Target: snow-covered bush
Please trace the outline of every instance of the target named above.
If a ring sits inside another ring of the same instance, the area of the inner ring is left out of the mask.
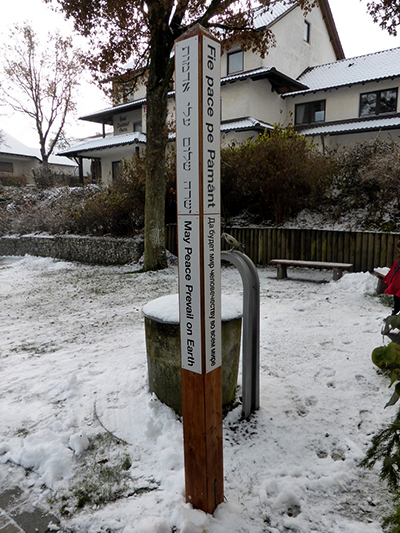
[[[94,195],[98,190],[98,186],[90,185],[91,186],[74,188],[64,187],[41,190],[22,188],[0,188],[0,235],[13,234],[42,233],[56,234],[75,233],[71,214],[85,199]]]
[[[345,210],[365,209],[364,229],[375,229],[383,231],[397,231],[399,227],[400,203],[400,147],[398,143],[392,140],[385,141],[378,139],[358,143],[354,146],[339,150],[336,154],[336,169],[331,198],[331,205],[341,212]]]
[[[320,205],[332,172],[332,162],[329,156],[321,154],[304,136],[300,135],[291,127],[283,128],[276,126],[273,130],[265,133],[254,140],[252,139],[239,146],[232,145],[222,151],[222,191],[223,214],[233,216],[244,209],[255,215],[261,220],[268,220],[280,224],[306,208],[312,208]]]
[[[123,160],[121,167],[121,177],[114,181],[108,186],[100,189],[96,195],[88,199],[75,209],[72,218],[76,233],[99,235],[109,234],[117,236],[131,236],[144,227],[145,200],[145,161],[141,158],[136,157],[131,160]],[[170,153],[167,157],[166,204],[166,223],[176,222],[176,211],[175,158]]]
[[[88,198],[75,208],[72,213],[72,223],[76,233],[98,235],[110,234],[118,236],[132,235],[143,227],[144,221],[145,191],[145,178],[142,160],[136,158],[133,162],[122,161],[122,176],[115,180],[107,187],[99,188],[96,194]]]
[[[55,171],[50,167],[46,165],[42,165],[36,169],[32,170],[34,182],[37,188],[42,189],[46,189],[57,186],[67,186],[74,187],[79,186],[79,175],[73,175]]]
[[[22,187],[26,185],[27,183],[27,178],[21,175],[11,175],[7,173],[0,173],[0,186],[7,187]]]

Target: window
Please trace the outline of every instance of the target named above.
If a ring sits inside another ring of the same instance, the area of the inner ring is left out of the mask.
[[[112,179],[115,180],[120,178],[121,176],[121,161],[113,161],[112,164]]]
[[[141,121],[139,122],[134,122],[133,125],[133,132],[142,132],[142,123]]]
[[[306,20],[304,20],[304,34],[303,38],[305,42],[310,43],[310,34],[311,24]]]
[[[325,100],[295,105],[295,125],[309,124],[317,122],[325,122]]]
[[[0,172],[14,173],[13,172],[13,163],[11,162],[0,161]]]
[[[232,74],[234,73],[243,71],[244,68],[243,61],[244,58],[243,51],[239,50],[240,51],[233,52],[228,54],[227,59],[227,75]]]
[[[380,114],[393,113],[397,112],[397,102],[398,88],[364,93],[360,95],[360,116],[376,115]]]
[[[101,159],[92,159],[91,162],[91,173],[92,179],[94,183],[101,183],[102,170],[101,165]]]

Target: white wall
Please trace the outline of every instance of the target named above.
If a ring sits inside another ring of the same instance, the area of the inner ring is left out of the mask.
[[[250,138],[255,139],[258,135],[258,131],[244,131],[240,132],[230,131],[232,132],[221,133],[221,147],[225,147],[233,143],[238,144],[242,144],[246,142]]]
[[[221,97],[222,101],[221,110],[221,114],[222,120],[228,120],[234,118],[250,116],[250,112],[251,80],[246,80],[227,84],[221,87]]]
[[[248,50],[244,56],[244,72],[263,66],[272,66],[281,72],[295,79],[308,67],[336,61],[336,57],[330,41],[326,26],[319,9],[315,8],[307,15],[306,20],[311,24],[310,31],[310,43],[304,42],[304,12],[298,6],[270,26],[276,40],[276,47],[271,47],[264,59]],[[221,57],[221,77],[227,76],[227,53]],[[240,44],[233,46],[230,52],[240,49]]]
[[[310,24],[310,43],[304,42],[304,12],[297,6],[272,25],[272,29],[276,36],[277,46],[271,49],[264,59],[248,50],[244,55],[244,72],[264,66],[274,67],[279,71],[295,79],[309,66],[335,61],[336,57],[330,41],[326,26],[319,9],[315,9],[305,18]],[[285,125],[291,123],[295,102],[289,98],[283,99],[275,92],[271,92],[271,83],[267,80],[260,80],[254,81],[247,79],[243,81],[239,80],[221,86],[222,110],[222,120],[227,120],[250,116],[268,123],[272,125],[278,123]],[[221,76],[227,76],[227,53],[221,57]],[[300,101],[310,101],[327,97],[324,93],[323,96],[311,95]],[[238,45],[233,47],[231,51],[241,49]]]
[[[103,186],[112,183],[112,162],[116,161],[127,160],[131,159],[134,155],[137,147],[138,147],[141,154],[143,153],[144,147],[143,145],[134,144],[125,147],[121,147],[104,151],[101,158],[102,182]]]
[[[245,80],[226,84],[221,87],[221,92],[222,104],[221,108],[223,121],[239,118],[248,117],[252,117],[272,124],[284,121],[286,117],[286,103],[276,92],[272,92],[270,83],[267,79],[252,81],[250,78]]]
[[[389,131],[377,131],[365,132],[350,134],[348,133],[340,135],[326,135],[322,140],[321,136],[310,136],[308,140],[312,140],[322,151],[322,147],[333,149],[338,148],[342,148],[346,146],[353,146],[359,143],[379,138],[379,139],[383,140],[400,142],[400,129],[394,129]]]
[[[134,132],[134,123],[142,122],[142,109],[135,109],[135,110],[120,114],[114,115],[113,120],[114,135],[119,135]]]
[[[136,86],[135,91],[128,97],[129,101],[137,100],[138,99],[145,98],[146,96],[146,85],[144,84],[138,83]]]
[[[326,26],[319,8],[315,8],[304,19],[304,14],[298,6],[288,13],[284,18],[277,21],[271,28],[276,37],[277,47],[273,49],[264,60],[264,64],[268,65],[272,61],[277,69],[290,76],[296,78],[307,68],[313,66],[332,62],[336,60],[336,56],[330,40]],[[308,44],[304,39],[304,20],[310,23],[310,41]]]
[[[400,84],[400,79],[395,80],[386,80],[379,82],[370,82],[354,85],[350,87],[346,86],[334,89],[330,89],[325,91],[319,91],[310,94],[300,95],[293,97],[289,96],[285,97],[287,108],[289,116],[292,112],[294,120],[295,105],[298,104],[322,100],[326,100],[326,107],[325,122],[359,118],[360,95],[368,92],[388,89],[399,88]],[[400,91],[399,90],[397,106],[397,113],[399,108]]]
[[[39,160],[35,158],[13,157],[12,155],[0,154],[0,161],[5,162],[12,163],[13,167],[13,172],[0,172],[1,175],[7,177],[22,177],[26,179],[27,184],[34,184],[33,174],[33,170],[37,170],[42,166]],[[66,174],[73,175],[78,174],[78,169],[77,165],[62,165],[50,164],[49,166],[53,171]]]
[[[0,161],[8,163],[12,163],[13,167],[13,172],[1,172],[1,175],[8,177],[21,177],[25,178],[28,184],[34,184],[32,170],[38,168],[40,164],[39,160],[34,158],[20,158],[9,155],[0,154]]]

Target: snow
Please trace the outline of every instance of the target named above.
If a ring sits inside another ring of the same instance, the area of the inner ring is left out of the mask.
[[[390,268],[388,267],[378,267],[374,269],[375,272],[383,277],[390,271]]]
[[[163,296],[149,302],[142,309],[143,315],[159,322],[174,324],[179,324],[179,294],[170,294],[172,295]],[[221,317],[222,321],[228,321],[242,316],[242,303],[239,299],[230,297],[226,295],[222,295],[221,302]]]
[[[34,158],[40,161],[42,160],[41,154],[39,149],[29,147],[10,135],[5,131],[0,129],[0,133],[2,137],[2,141],[0,143],[0,153],[4,154],[8,154],[12,156],[17,156]],[[76,164],[66,157],[62,157],[55,155],[51,155],[48,162],[55,165],[61,165],[65,166],[76,167]]]
[[[307,90],[290,93],[290,96],[314,92],[318,90],[324,90],[344,86],[353,86],[354,84],[365,83],[369,81],[377,81],[385,79],[392,79],[399,74],[399,67],[400,47],[342,60],[313,67],[306,69],[297,80],[310,88]]]
[[[261,386],[260,409],[248,420],[242,420],[240,404],[224,417],[224,460],[225,500],[211,517],[185,503],[182,424],[176,414],[148,392],[143,306],[158,298],[177,294],[177,268],[173,265],[161,272],[138,272],[135,266],[100,267],[27,256],[0,259],[1,334],[0,339],[0,485],[3,490],[19,485],[32,505],[58,512],[65,506],[61,520],[63,532],[180,533],[382,533],[380,519],[391,510],[391,498],[379,480],[379,468],[365,471],[357,467],[371,441],[371,436],[394,416],[394,410],[383,408],[390,395],[387,377],[376,371],[371,361],[371,350],[383,343],[380,331],[383,320],[391,311],[375,293],[377,278],[369,273],[349,273],[333,283],[331,271],[292,269],[288,279],[276,280],[276,268],[258,268],[261,290]],[[97,491],[106,490],[118,495],[77,508],[76,501],[79,487],[88,487],[100,473],[119,473],[120,479],[100,480]],[[223,294],[241,302],[242,283],[236,268],[225,266],[222,272]]]

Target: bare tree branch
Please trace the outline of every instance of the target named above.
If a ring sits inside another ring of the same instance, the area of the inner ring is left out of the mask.
[[[79,79],[82,72],[82,63],[80,54],[72,48],[71,39],[66,39],[57,34],[48,36],[46,47],[41,48],[33,29],[26,23],[21,26],[17,25],[11,30],[9,43],[3,52],[2,70],[4,82],[0,89],[0,103],[8,106],[16,112],[24,114],[34,121],[39,140],[42,162],[46,164],[65,125],[67,114],[75,110],[74,92],[79,83]],[[54,139],[48,143],[50,135]]]

